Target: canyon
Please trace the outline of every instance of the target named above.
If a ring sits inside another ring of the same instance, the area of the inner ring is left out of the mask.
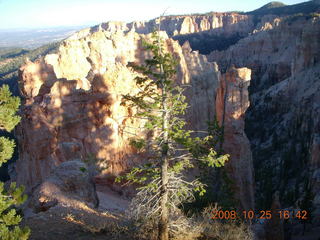
[[[271,193],[280,188],[282,194],[280,198],[288,206],[293,203],[294,199],[301,199],[304,191],[313,184],[299,182],[298,179],[315,183],[317,172],[314,162],[315,157],[312,152],[319,146],[317,142],[319,131],[319,107],[317,103],[319,96],[319,51],[320,25],[319,18],[309,18],[301,17],[295,19],[289,18],[278,23],[277,27],[250,36],[240,41],[225,51],[214,51],[207,57],[211,61],[217,61],[222,68],[231,62],[238,67],[248,67],[253,70],[250,92],[250,98],[251,106],[246,115],[246,132],[250,140],[257,177],[258,187],[264,193],[260,199],[260,203],[265,206],[271,203]],[[315,196],[315,203],[319,208],[317,184],[313,185]],[[243,56],[239,59],[235,56]]]
[[[25,104],[22,110],[22,120],[17,132],[21,156],[15,166],[17,174],[16,182],[26,185],[28,192],[48,177],[53,169],[63,162],[78,159],[84,160],[92,155],[99,161],[100,167],[108,167],[102,174],[117,175],[124,172],[139,162],[139,158],[143,158],[129,145],[132,129],[140,126],[143,122],[130,117],[131,110],[121,106],[122,94],[133,94],[137,89],[133,80],[135,74],[127,68],[128,62],[138,62],[143,63],[148,53],[143,50],[141,39],[150,39],[150,35],[142,35],[132,31],[125,33],[121,30],[114,32],[99,30],[83,38],[82,33],[67,40],[60,46],[58,54],[51,54],[33,63],[29,62],[21,68],[20,76],[23,84],[22,92],[25,99]],[[215,100],[217,91],[223,91],[219,85],[222,80],[216,64],[208,62],[204,56],[192,50],[187,43],[182,46],[177,42],[167,37],[166,33],[162,32],[166,43],[166,47],[179,61],[177,76],[175,81],[179,84],[191,86],[186,89],[186,95],[190,106],[186,118],[189,128],[196,131],[206,131],[207,127],[206,122],[214,119],[215,111],[221,113],[226,109],[226,145],[238,144],[244,146],[240,153],[233,151],[229,164],[232,169],[232,176],[244,181],[241,176],[249,177],[245,185],[237,186],[236,195],[241,204],[241,208],[250,209],[254,207],[253,184],[253,170],[250,157],[250,146],[244,134],[244,113],[248,105],[248,97],[244,97],[238,106],[238,100],[230,99],[227,108],[220,103],[215,110]],[[229,82],[237,81],[241,82],[250,80],[251,73],[250,69],[240,69],[240,77],[232,74],[228,78]],[[247,95],[247,88],[240,89],[238,86],[231,90],[232,94]],[[233,140],[234,132],[241,131],[244,139]],[[241,111],[235,117],[233,111]],[[230,147],[226,147],[226,151],[232,151]],[[249,195],[242,191],[248,189]],[[237,127],[232,126],[237,122]]]
[[[166,16],[161,19],[161,36],[164,40],[164,48],[174,56],[178,63],[175,83],[188,86],[185,92],[189,106],[186,116],[187,128],[197,131],[207,131],[206,121],[217,119],[224,132],[223,150],[231,156],[225,167],[227,173],[233,184],[234,197],[240,209],[267,209],[271,207],[273,196],[280,192],[279,205],[287,209],[299,209],[308,195],[308,191],[312,193],[313,216],[320,216],[320,69],[320,8],[317,0],[306,3],[309,8],[305,14],[291,13],[293,6],[284,7],[291,14],[260,13],[263,9],[247,13],[213,13],[184,16]],[[109,22],[79,31],[61,43],[56,52],[42,57],[34,61],[27,61],[19,70],[20,88],[24,101],[21,111],[22,120],[15,132],[18,140],[19,156],[10,178],[25,186],[29,194],[49,178],[53,171],[64,162],[94,158],[103,171],[95,178],[101,182],[124,173],[131,167],[140,163],[148,154],[139,152],[128,144],[133,130],[143,124],[142,120],[132,118],[132,110],[121,105],[122,95],[136,93],[137,87],[132,80],[138,75],[126,66],[131,62],[142,64],[150,55],[143,47],[142,40],[150,40],[152,32],[159,22],[159,18],[144,22]],[[315,218],[314,226],[319,226],[319,220]]]

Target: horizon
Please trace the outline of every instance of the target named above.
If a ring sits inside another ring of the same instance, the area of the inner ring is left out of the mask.
[[[63,0],[44,0],[40,2],[33,0],[26,1],[22,0],[0,0],[0,31],[11,30],[19,30],[42,29],[65,27],[74,27],[91,26],[110,21],[122,21],[126,22],[137,21],[143,21],[153,19],[162,14],[167,8],[166,15],[177,15],[213,12],[221,12],[240,11],[247,12],[257,9],[272,1],[269,0],[249,0],[242,2],[231,0],[226,0],[221,3],[217,0],[206,0],[198,1],[196,5],[190,1],[186,2],[181,0],[174,1],[164,0],[160,2],[153,2],[142,0],[133,2],[128,0],[123,0],[116,3],[106,0],[92,0],[89,4],[84,0],[70,0],[67,2]],[[287,5],[291,5],[307,1],[295,0],[280,1]]]

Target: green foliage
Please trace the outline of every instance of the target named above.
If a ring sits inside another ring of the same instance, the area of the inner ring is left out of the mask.
[[[4,185],[1,181],[0,184],[0,235],[1,239],[6,240],[14,240],[18,239],[24,240],[28,239],[30,233],[30,229],[26,227],[22,228],[18,226],[21,220],[21,216],[17,215],[16,210],[11,206],[22,204],[26,200],[27,196],[23,194],[24,190],[24,187],[16,187],[16,183],[11,183],[9,190],[5,192]]]
[[[30,232],[29,228],[25,227],[21,228],[18,226],[21,220],[21,216],[19,216],[13,206],[22,204],[26,199],[27,196],[23,194],[24,190],[24,186],[16,187],[16,183],[11,183],[9,190],[6,191],[4,187],[4,183],[0,182],[0,238],[4,240],[28,239]],[[20,104],[20,98],[12,96],[8,85],[3,85],[0,89],[0,129],[3,130],[10,131],[20,122],[20,117],[16,115],[18,109]],[[0,137],[0,166],[11,158],[14,150],[15,144],[13,140],[8,139],[4,137]]]
[[[9,89],[9,85],[3,85],[0,89],[0,128],[1,130],[5,130],[10,132],[19,122],[21,118],[20,117],[20,116],[15,115],[19,107],[20,103],[20,99],[17,97],[12,97],[12,95]]]
[[[15,143],[14,141],[9,139],[5,137],[0,137],[0,166],[4,163],[8,161],[12,156],[14,151]]]
[[[158,178],[160,175],[160,169],[159,167],[155,167],[152,163],[148,163],[141,166],[132,168],[129,173],[128,173],[124,176],[119,176],[116,178],[116,182],[126,181],[129,183],[134,183],[142,185],[144,185],[145,186],[141,188],[148,187],[153,187],[152,183],[151,185],[148,184],[148,180]]]
[[[145,139],[131,138],[130,141],[130,145],[137,149],[138,150],[139,150],[143,149],[146,145]]]

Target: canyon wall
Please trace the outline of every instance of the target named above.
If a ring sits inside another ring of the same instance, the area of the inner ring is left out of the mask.
[[[273,26],[266,31],[257,31],[224,51],[214,51],[208,56],[209,60],[217,62],[221,68],[225,70],[232,64],[238,67],[249,67],[252,71],[251,85],[249,89],[251,105],[246,114],[246,124],[245,131],[252,147],[257,188],[257,202],[259,207],[268,208],[272,201],[272,194],[276,191],[281,191],[280,200],[283,207],[293,206],[297,207],[306,196],[307,190],[311,187],[314,194],[314,203],[319,213],[319,157],[318,153],[319,143],[318,139],[319,131],[319,95],[320,29],[320,18],[315,14],[313,15],[291,16],[277,20],[275,17]]]
[[[121,24],[108,32],[102,28],[92,32],[88,29],[79,32],[62,43],[57,53],[48,55],[34,62],[28,62],[20,69],[21,89],[25,103],[22,109],[22,120],[16,132],[18,137],[20,157],[15,166],[17,183],[26,185],[28,192],[45,180],[53,169],[63,162],[76,159],[86,160],[93,157],[97,159],[101,167],[106,169],[103,173],[115,175],[119,174],[149,156],[136,152],[128,143],[128,139],[133,136],[136,128],[142,126],[143,121],[131,117],[133,113],[131,109],[121,106],[122,94],[134,94],[137,90],[133,80],[136,74],[126,66],[130,62],[143,63],[146,58],[150,57],[150,53],[144,50],[142,44],[142,38],[150,39],[151,34],[147,35],[139,34],[133,31],[123,31]],[[166,33],[160,32],[165,41],[164,47],[172,53],[179,62],[175,81],[179,84],[188,86],[185,92],[190,107],[186,114],[187,127],[196,131],[207,131],[207,121],[213,121],[216,111],[220,119],[222,111],[226,110],[225,119],[225,135],[224,148],[231,156],[228,166],[230,177],[235,180],[234,192],[243,209],[254,209],[253,186],[253,173],[250,146],[244,132],[244,114],[249,104],[248,99],[247,83],[250,78],[250,69],[231,70],[230,74],[221,78],[217,64],[208,62],[206,57],[191,49],[187,41],[182,47],[178,42],[168,38]],[[226,106],[221,101],[221,95],[225,91],[224,84],[227,80],[231,92],[225,93],[228,100]]]
[[[320,158],[319,152],[320,114],[320,64],[318,64],[298,73],[293,77],[288,78],[274,85],[260,94],[260,98],[253,101],[255,114],[249,113],[247,124],[253,123],[250,127],[247,127],[247,133],[252,146],[256,169],[258,190],[264,194],[257,200],[262,203],[268,199],[272,192],[278,190],[281,192],[280,198],[283,207],[293,206],[297,208],[302,207],[302,203],[307,200],[309,191],[313,192],[313,196],[309,201],[311,200],[315,211],[313,213],[313,223],[320,223],[315,216],[319,216],[320,212],[320,194],[319,190],[320,182],[319,174]],[[254,124],[253,122],[261,122],[261,124]],[[263,129],[260,128],[263,123]]]
[[[176,83],[190,85],[186,92],[188,101],[191,106],[186,117],[189,127],[195,130],[207,130],[206,121],[214,118],[215,110],[221,124],[224,111],[225,137],[224,149],[231,155],[228,171],[236,184],[235,189],[238,199],[244,199],[243,208],[253,207],[253,170],[250,164],[253,157],[259,196],[257,205],[268,208],[271,203],[273,191],[283,190],[280,200],[284,206],[290,206],[304,198],[304,181],[309,181],[315,193],[318,188],[318,151],[319,146],[316,113],[317,105],[308,105],[317,97],[302,80],[306,93],[295,99],[291,99],[292,89],[297,88],[298,80],[303,78],[303,73],[317,65],[320,58],[319,44],[320,32],[319,19],[316,15],[280,17],[273,15],[265,15],[257,22],[253,16],[234,13],[212,13],[204,15],[180,16],[170,16],[163,19],[162,26],[167,32],[162,34],[166,40],[164,45],[179,61]],[[21,68],[22,92],[25,98],[25,105],[22,110],[22,122],[17,132],[19,138],[21,155],[16,165],[18,183],[25,183],[30,189],[46,178],[51,170],[62,162],[77,158],[84,159],[94,155],[110,173],[117,174],[136,163],[142,157],[127,145],[127,139],[131,136],[130,130],[142,123],[130,118],[132,110],[123,108],[120,104],[122,94],[134,93],[136,88],[133,83],[134,73],[126,67],[128,62],[142,63],[150,54],[144,51],[141,43],[142,37],[150,38],[149,34],[158,21],[156,19],[146,22],[135,22],[131,23],[113,22],[104,23],[92,28],[85,29],[73,35],[62,43],[57,53],[48,55],[33,63],[29,62]],[[224,51],[215,51],[208,55],[209,63],[206,57],[192,50],[188,42],[180,45],[166,35],[175,36],[193,34],[197,38],[205,32],[221,35],[243,34],[241,40]],[[242,69],[238,70],[232,68],[220,78],[218,66],[225,72],[232,64]],[[252,68],[250,89],[250,108],[248,99],[249,70],[242,67]],[[297,163],[304,171],[293,170]],[[251,157],[250,145],[254,149]],[[227,84],[232,91],[226,91]],[[246,123],[244,132],[244,118]]]
[[[247,210],[254,209],[254,174],[251,150],[249,141],[244,131],[244,121],[245,113],[250,104],[249,100],[248,87],[250,84],[251,74],[251,70],[247,68],[241,68],[237,69],[232,66],[226,73],[222,75],[217,93],[216,102],[217,119],[224,130],[224,139],[222,149],[231,156],[225,167],[230,178],[234,182],[233,189],[235,199],[240,202],[241,208]]]
[[[312,202],[315,208],[314,215],[320,215],[320,105],[320,21],[319,14],[312,14],[284,16],[268,15],[261,16],[232,13],[210,13],[201,15],[181,16],[167,16],[162,19],[162,35],[165,39],[165,48],[171,52],[178,61],[176,83],[190,85],[185,92],[190,105],[186,117],[188,127],[197,130],[207,130],[206,120],[214,120],[215,115],[224,129],[223,149],[231,156],[225,168],[233,183],[232,189],[242,209],[270,209],[274,193],[280,192],[279,203],[282,208],[300,208],[309,196],[308,191],[313,192]],[[61,43],[58,53],[48,55],[34,62],[28,62],[20,69],[21,89],[25,103],[21,110],[22,120],[17,132],[20,156],[16,164],[16,175],[13,179],[26,186],[29,191],[45,180],[52,170],[61,163],[69,160],[97,158],[101,167],[106,168],[105,173],[117,175],[149,156],[137,152],[128,145],[128,140],[136,127],[142,126],[143,122],[132,118],[132,110],[119,105],[123,94],[134,94],[137,90],[133,80],[136,74],[126,67],[129,62],[142,63],[151,55],[142,48],[142,38],[150,39],[150,34],[158,23],[158,18],[145,22],[110,22],[80,31]],[[192,49],[202,50],[210,53],[207,57]]]
[[[319,16],[291,16],[282,19],[270,16],[269,22],[265,15],[265,24],[256,29],[250,36],[242,39],[236,44],[224,51],[214,51],[208,55],[208,60],[218,62],[220,67],[224,70],[233,63],[237,67],[248,67],[253,70],[253,80],[252,85],[256,91],[268,88],[274,84],[283,80],[311,66],[320,61],[320,54],[319,52],[320,44],[318,40],[320,36],[320,20]]]
[[[101,29],[101,30],[82,37],[83,32],[78,33],[62,43],[57,53],[48,55],[34,62],[28,62],[20,69],[21,91],[25,99],[25,103],[22,109],[22,120],[17,130],[20,156],[16,164],[16,179],[20,184],[24,184],[30,190],[45,179],[49,174],[51,170],[62,162],[74,159],[87,159],[93,156],[99,160],[102,167],[107,167],[106,173],[117,174],[138,162],[143,156],[139,155],[128,145],[128,138],[133,136],[135,128],[140,126],[144,122],[131,118],[132,110],[120,105],[123,94],[134,94],[137,90],[133,80],[136,74],[127,67],[128,62],[142,63],[146,57],[150,57],[150,53],[144,50],[142,46],[142,38],[150,39],[151,35],[141,35],[132,31],[126,33],[120,30],[112,33]],[[189,85],[186,92],[190,106],[187,117],[188,124],[195,130],[207,130],[206,121],[212,119],[215,111],[215,94],[218,83],[219,73],[215,64],[207,62],[206,57],[192,51],[187,43],[181,47],[178,42],[168,38],[165,32],[161,32],[165,42],[164,47],[172,53],[179,62],[176,83]]]
[[[263,16],[258,16],[235,12],[221,13],[210,12],[206,14],[199,14],[179,16],[165,16],[161,18],[161,30],[166,31],[169,36],[176,40],[178,40],[181,46],[188,41],[193,50],[197,50],[202,54],[208,54],[215,50],[225,50],[230,46],[237,43],[241,39],[253,33],[260,31],[266,31],[279,23],[279,17],[275,15],[270,14]],[[106,22],[83,31],[84,34],[88,34],[102,29],[108,31],[113,32],[119,30],[127,32],[132,31],[143,34],[147,34],[159,28],[159,18],[148,21],[144,21],[127,23],[121,22]]]
[[[253,16],[230,12],[230,13],[213,13],[195,15],[175,16],[166,16],[161,19],[161,30],[166,31],[170,37],[176,35],[196,33],[206,31],[211,31],[217,34],[222,34],[229,35],[237,33],[245,35],[251,31],[254,27]],[[159,18],[148,21],[135,21],[130,23],[118,22],[109,22],[103,23],[91,29],[103,29],[111,32],[116,30],[127,31],[134,31],[141,34],[148,34],[158,29]]]

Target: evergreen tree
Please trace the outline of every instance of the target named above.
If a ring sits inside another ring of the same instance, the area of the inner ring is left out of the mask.
[[[187,108],[186,98],[183,94],[184,89],[174,83],[176,63],[171,54],[164,51],[164,45],[159,32],[154,32],[151,43],[144,41],[145,49],[151,52],[152,58],[145,60],[145,65],[137,65],[133,63],[128,64],[138,75],[135,79],[139,92],[133,96],[129,95],[123,96],[122,105],[129,107],[136,110],[135,117],[146,121],[142,129],[148,138],[131,138],[131,145],[140,150],[145,150],[152,155],[143,166],[133,168],[124,178],[129,182],[143,184],[133,201],[132,215],[147,218],[152,218],[158,220],[158,239],[163,240],[169,240],[170,218],[184,201],[194,200],[194,191],[198,191],[201,196],[205,193],[204,185],[198,180],[188,181],[184,173],[187,169],[195,167],[193,163],[197,160],[212,167],[221,167],[227,159],[228,155],[219,155],[211,146],[212,136],[208,135],[202,138],[193,131],[185,129],[186,122],[183,118]]]
[[[22,217],[18,215],[14,207],[16,205],[22,204],[26,199],[26,195],[23,194],[24,189],[22,186],[17,188],[15,183],[11,183],[10,188],[6,191],[4,187],[4,183],[0,182],[0,239],[5,240],[24,240],[29,238],[30,232],[29,228],[26,227],[22,228],[18,227]],[[18,109],[20,104],[20,98],[12,96],[8,85],[3,85],[0,89],[0,129],[10,132],[20,121],[20,117],[16,115]],[[0,166],[11,158],[14,151],[15,144],[14,141],[4,137],[0,137]]]

